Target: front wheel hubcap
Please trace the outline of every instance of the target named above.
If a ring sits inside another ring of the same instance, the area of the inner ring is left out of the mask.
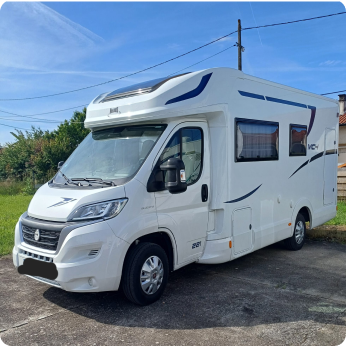
[[[298,221],[295,228],[295,237],[297,244],[301,244],[304,238],[304,225],[302,221]]]
[[[160,258],[156,256],[150,256],[144,263],[141,270],[140,279],[141,286],[143,291],[147,294],[153,294],[159,289],[162,284],[163,280],[164,272],[163,264]]]

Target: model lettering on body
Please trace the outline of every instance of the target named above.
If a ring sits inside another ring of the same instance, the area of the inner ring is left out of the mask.
[[[319,145],[315,144],[308,144],[308,149],[311,150],[318,150]]]

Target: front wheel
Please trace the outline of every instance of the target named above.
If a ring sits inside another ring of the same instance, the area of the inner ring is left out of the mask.
[[[289,238],[284,240],[284,243],[287,249],[294,251],[300,250],[303,246],[305,241],[306,231],[306,222],[304,217],[302,214],[298,214],[297,217],[295,224],[293,236]]]
[[[131,249],[125,261],[122,280],[122,288],[125,295],[132,302],[139,305],[147,305],[154,302],[160,298],[164,290],[168,280],[169,268],[168,258],[164,250],[159,245],[151,243],[140,243]]]

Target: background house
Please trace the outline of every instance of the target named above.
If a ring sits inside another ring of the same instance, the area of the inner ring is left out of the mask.
[[[339,103],[340,107],[339,114],[339,135],[338,162],[340,164],[346,163],[346,94],[343,94],[339,95]]]

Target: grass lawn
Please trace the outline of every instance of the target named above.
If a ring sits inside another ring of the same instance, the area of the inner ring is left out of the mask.
[[[324,224],[328,225],[346,225],[346,202],[338,202],[338,209],[337,214],[335,218]]]
[[[14,243],[14,229],[20,215],[24,213],[28,208],[29,203],[33,197],[31,196],[18,195],[12,196],[0,195],[0,256],[8,254],[12,251]]]

